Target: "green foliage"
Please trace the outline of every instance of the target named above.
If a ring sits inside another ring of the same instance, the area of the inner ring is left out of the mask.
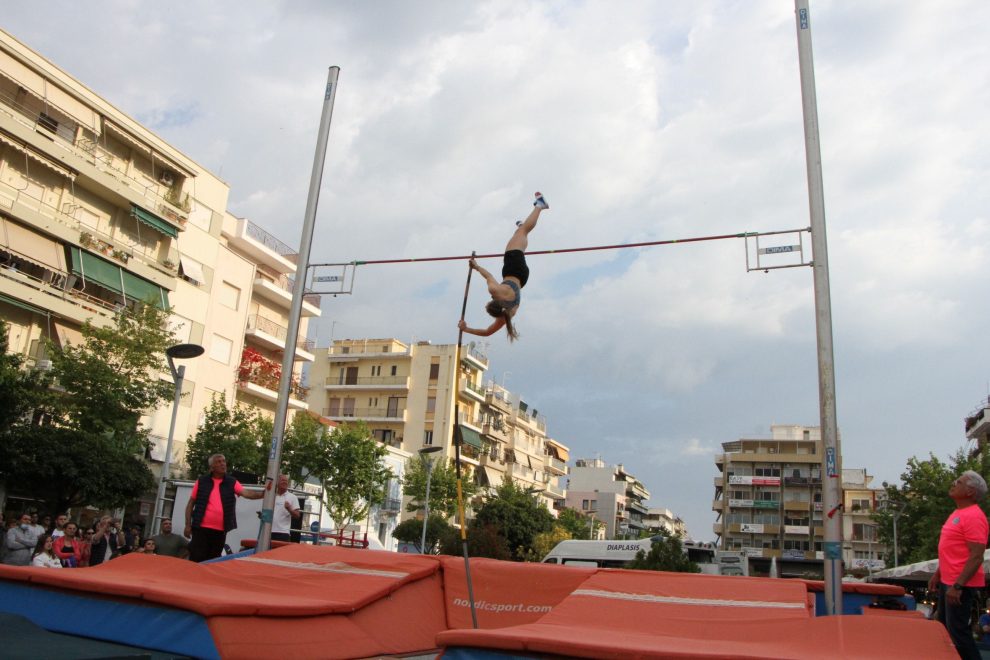
[[[51,512],[82,505],[106,507],[121,506],[155,486],[153,476],[141,458],[147,446],[147,432],[137,424],[142,413],[172,399],[173,385],[159,377],[167,369],[163,352],[173,339],[166,327],[166,314],[151,305],[119,313],[113,325],[99,329],[87,323],[82,329],[83,343],[61,349],[49,343],[52,370],[48,375],[28,374],[16,378],[11,368],[20,364],[19,358],[5,357],[0,363],[0,376],[9,387],[4,387],[5,404],[0,449],[0,474],[8,489],[46,502]],[[24,386],[38,388],[24,397]],[[2,347],[6,348],[7,335],[4,327]]]
[[[307,462],[314,451],[318,451],[319,444],[326,429],[319,421],[309,414],[300,413],[295,415],[285,431],[281,456],[282,472],[288,475],[291,481],[301,484],[310,473],[310,467]],[[264,445],[266,461],[269,452],[271,432],[269,429]]]
[[[523,561],[532,556],[534,539],[539,534],[549,532],[553,529],[555,519],[550,512],[539,503],[532,493],[519,487],[512,480],[506,480],[496,491],[495,495],[486,498],[482,505],[476,509],[475,519],[470,526],[489,527],[505,539],[513,560]]]
[[[557,524],[548,532],[543,532],[535,535],[530,552],[526,556],[526,561],[541,562],[548,553],[562,541],[573,538],[572,534],[562,526]]]
[[[431,515],[427,524],[426,545],[427,550],[424,554],[434,554],[434,551],[441,539],[445,537],[453,527],[440,515]],[[423,521],[421,519],[411,518],[400,523],[393,532],[393,537],[402,542],[415,544],[418,548],[422,540]]]
[[[570,533],[570,538],[577,539],[591,539],[598,538],[596,532],[606,526],[602,521],[585,515],[581,511],[571,508],[564,508],[559,513],[556,524],[562,527]]]
[[[453,518],[457,513],[457,485],[456,470],[452,461],[447,461],[442,458],[429,459],[419,454],[410,458],[407,464],[403,479],[403,494],[412,498],[406,506],[408,512],[422,511],[425,496],[428,466],[432,460],[433,469],[430,481],[430,512],[442,512],[446,518]],[[466,503],[478,493],[478,487],[472,479],[462,476],[462,495]]]
[[[385,487],[390,479],[394,476],[389,468],[382,464],[382,459],[387,453],[387,449],[372,437],[365,423],[358,422],[339,426],[307,449],[300,448],[296,461],[309,467],[311,476],[319,480],[323,487],[325,504],[338,530],[342,529],[355,520],[361,519],[368,513],[371,506],[382,503],[385,498]]]
[[[888,507],[872,515],[879,525],[879,540],[887,545],[893,554],[893,519],[896,512],[900,511],[897,521],[898,560],[901,565],[931,559],[937,556],[938,541],[941,528],[949,514],[956,506],[947,494],[953,480],[966,470],[974,470],[990,480],[990,456],[969,457],[961,448],[946,463],[931,454],[927,460],[920,460],[916,457],[909,458],[906,471],[901,474],[902,485],[886,485]],[[988,512],[988,498],[979,503],[984,512]]]
[[[256,409],[238,405],[229,409],[222,397],[216,394],[204,414],[204,420],[196,434],[186,445],[186,461],[189,467],[189,478],[196,478],[209,472],[208,457],[221,452],[226,458],[229,471],[237,471],[263,477],[267,469],[267,454],[262,448],[265,430],[271,428],[271,423]]]
[[[470,524],[467,534],[467,540],[470,556],[481,557],[503,560],[512,560],[513,556],[506,539],[494,524]],[[457,556],[463,554],[463,547],[459,529],[451,526],[442,538],[440,549],[441,554]]]
[[[694,562],[689,560],[683,549],[680,539],[662,529],[654,538],[651,549],[647,554],[643,549],[638,552],[635,559],[629,564],[628,568],[633,569],[662,571],[700,573],[700,567]]]

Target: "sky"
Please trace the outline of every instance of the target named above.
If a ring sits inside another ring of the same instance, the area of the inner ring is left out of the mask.
[[[0,25],[231,185],[228,210],[264,227],[290,245],[299,244],[328,67],[340,66],[311,263],[498,253],[540,189],[551,205],[530,237],[531,251],[807,228],[810,224],[794,6],[785,0],[701,1],[344,2],[229,0],[150,3],[133,0],[56,1],[5,5]],[[948,456],[966,444],[962,419],[990,395],[987,283],[990,278],[990,46],[983,29],[990,21],[990,4],[978,0],[829,2],[811,2],[831,295],[837,416],[844,467],[865,468],[879,481],[897,482],[910,457]],[[515,320],[521,338],[510,345],[503,334],[481,340],[490,358],[490,376],[547,416],[549,435],[571,448],[571,455],[621,463],[651,491],[650,503],[682,516],[693,539],[713,541],[714,455],[727,440],[769,436],[771,424],[819,425],[814,292],[810,267],[746,272],[749,243],[731,240],[529,257],[532,274]],[[332,338],[392,337],[455,343],[467,269],[463,261],[359,267],[351,296],[325,297],[316,337],[322,347]],[[486,325],[483,284],[475,277],[468,306],[468,324]],[[796,244],[798,233],[763,238],[762,246]]]

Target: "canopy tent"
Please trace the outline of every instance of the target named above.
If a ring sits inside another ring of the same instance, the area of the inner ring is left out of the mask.
[[[874,572],[868,580],[873,581],[927,582],[938,567],[938,559],[930,559],[923,561]],[[983,571],[990,576],[990,548],[984,552]]]

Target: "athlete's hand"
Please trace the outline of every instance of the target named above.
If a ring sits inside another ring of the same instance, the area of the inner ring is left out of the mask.
[[[462,318],[458,323],[458,328],[462,331],[466,331],[468,327],[466,323]]]
[[[475,258],[472,257],[469,262],[470,267],[475,270],[479,270],[479,266]]]

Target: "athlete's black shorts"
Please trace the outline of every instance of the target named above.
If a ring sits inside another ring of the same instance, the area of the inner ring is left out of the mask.
[[[510,276],[518,278],[522,288],[526,285],[529,275],[529,269],[526,263],[524,251],[516,249],[505,251],[502,272],[502,279]]]

